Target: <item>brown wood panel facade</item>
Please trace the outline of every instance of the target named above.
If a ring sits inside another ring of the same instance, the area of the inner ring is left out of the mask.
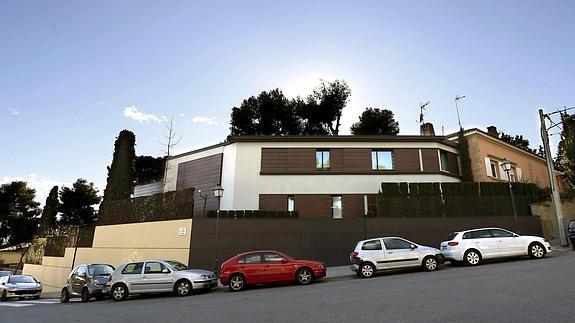
[[[178,164],[177,179],[176,189],[179,190],[194,187],[196,191],[194,195],[194,217],[203,217],[204,203],[204,198],[201,197],[198,190],[202,191],[201,195],[207,197],[205,200],[205,210],[217,210],[217,202],[212,191],[215,186],[221,183],[221,171],[223,154],[217,154],[186,162]]]
[[[303,148],[261,148],[261,175],[317,174],[360,174],[405,173],[409,174],[422,173],[442,173],[440,169],[439,152],[438,148],[401,148],[389,149],[393,152],[394,170],[373,170],[371,157],[372,149],[366,148],[329,148],[330,154],[330,169],[316,169],[316,151],[325,149]],[[459,177],[459,168],[456,154],[448,152],[449,172],[442,172],[452,176]],[[423,172],[421,168],[423,164]]]

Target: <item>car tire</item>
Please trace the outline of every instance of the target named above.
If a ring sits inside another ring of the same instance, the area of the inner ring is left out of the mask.
[[[70,296],[68,291],[67,288],[63,288],[61,292],[60,298],[60,302],[63,303],[68,303],[70,299]]]
[[[373,277],[376,271],[376,270],[375,266],[371,263],[367,262],[361,264],[358,271],[361,278],[369,278]]]
[[[124,301],[127,299],[129,292],[127,287],[123,283],[119,283],[115,285],[114,284],[111,290],[111,294],[114,301]]]
[[[84,303],[89,302],[91,297],[88,289],[87,288],[83,288],[81,292],[81,301]]]
[[[422,268],[426,271],[434,271],[438,269],[439,267],[439,262],[436,256],[427,256],[423,259],[422,264]]]
[[[533,259],[540,259],[546,256],[545,248],[543,245],[537,242],[534,242],[529,245],[528,250],[528,255]]]
[[[464,255],[464,262],[466,265],[473,266],[479,265],[481,261],[481,255],[477,250],[473,249],[466,251]]]
[[[0,301],[5,302],[3,301],[7,301],[7,294],[6,290],[3,290],[2,294],[0,296]]]
[[[313,282],[314,278],[314,275],[310,268],[304,267],[299,269],[296,273],[296,280],[298,284],[303,285],[307,285]]]
[[[192,294],[193,287],[190,281],[186,279],[179,279],[174,286],[174,291],[177,295],[181,297],[188,296]]]
[[[230,277],[228,284],[231,291],[237,292],[242,290],[245,289],[246,281],[245,277],[243,275],[239,274],[235,274]]]

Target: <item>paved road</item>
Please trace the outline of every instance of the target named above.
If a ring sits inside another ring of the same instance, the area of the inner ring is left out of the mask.
[[[105,322],[128,321],[150,322],[155,321],[242,322],[331,322],[335,321],[378,322],[574,322],[573,315],[575,292],[575,252],[562,252],[540,260],[527,259],[490,263],[475,267],[452,267],[447,265],[438,271],[430,273],[415,271],[383,274],[368,280],[348,277],[319,282],[310,286],[282,286],[253,288],[237,294],[223,289],[184,298],[165,296],[153,296],[133,298],[118,304],[110,300],[85,304],[75,301],[68,304],[38,304],[21,308],[0,306],[0,322]]]

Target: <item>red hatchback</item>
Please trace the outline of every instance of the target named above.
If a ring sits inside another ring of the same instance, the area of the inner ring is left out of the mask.
[[[265,251],[252,251],[236,255],[222,264],[220,272],[220,281],[225,287],[227,284],[232,291],[239,291],[243,289],[248,285],[278,282],[283,282],[296,281],[300,284],[305,285],[311,283],[315,279],[325,277],[326,273],[326,266],[321,262],[315,261],[294,259],[276,251],[263,250]]]

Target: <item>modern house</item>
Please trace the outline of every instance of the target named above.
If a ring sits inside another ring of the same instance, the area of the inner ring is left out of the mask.
[[[298,211],[300,218],[324,218],[361,217],[373,207],[382,182],[460,182],[458,144],[442,136],[244,136],[230,137],[227,142],[175,156],[169,159],[164,192],[194,187],[202,192],[196,193],[194,215],[199,216],[205,210],[217,209],[218,205],[212,193],[212,188],[220,183],[225,191],[220,203],[220,209],[247,210],[275,210]]]

